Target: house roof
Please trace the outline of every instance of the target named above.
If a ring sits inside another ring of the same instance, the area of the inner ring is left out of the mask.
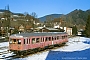
[[[20,29],[24,29],[24,26],[22,25],[18,28]]]
[[[43,27],[40,29],[44,29],[53,30],[57,30],[59,29],[51,28]]]

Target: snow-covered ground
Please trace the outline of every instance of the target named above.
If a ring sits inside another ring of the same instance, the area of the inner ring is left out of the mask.
[[[0,44],[0,60],[5,60],[3,59],[7,60],[5,58],[13,55],[13,52],[8,52],[8,48],[9,44],[8,42],[3,42],[1,43]]]
[[[26,56],[28,57],[22,58],[16,58],[13,60],[89,60],[90,58],[89,59],[90,53],[90,38],[80,37],[74,37],[67,39],[69,40],[66,44],[65,46],[55,49],[49,51],[45,51],[31,55]],[[8,48],[8,45],[9,47],[8,42],[3,42],[5,43],[0,43],[0,48],[3,47],[5,47],[5,49],[0,49],[0,53],[1,52],[8,50],[7,46]],[[12,55],[12,53],[7,54],[9,55],[4,55],[5,56]],[[0,59],[1,58],[4,56],[2,55],[0,55]]]
[[[69,46],[65,46],[61,48],[53,50],[56,51],[63,51],[68,52],[79,51],[84,50],[90,48],[90,44],[86,44],[82,42],[86,41],[90,41],[90,39],[89,38],[81,37],[72,37],[74,38],[69,38],[69,40],[66,45],[67,45]]]

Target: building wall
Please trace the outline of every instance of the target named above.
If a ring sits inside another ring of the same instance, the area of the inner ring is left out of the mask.
[[[67,28],[67,31],[65,31],[69,34],[67,35],[72,35],[72,28]]]

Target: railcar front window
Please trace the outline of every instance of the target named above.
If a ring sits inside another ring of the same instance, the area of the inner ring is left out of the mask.
[[[11,38],[9,42],[11,45],[13,42]]]
[[[12,44],[21,44],[21,40],[17,39],[10,39],[9,43]]]
[[[21,44],[21,40],[18,40],[18,44]]]
[[[15,38],[14,40],[13,38],[13,43],[16,44],[17,43]]]

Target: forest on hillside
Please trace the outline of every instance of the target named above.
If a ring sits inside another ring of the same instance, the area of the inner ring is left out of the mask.
[[[77,28],[82,29],[84,29],[86,24],[86,21],[88,17],[89,14],[90,16],[90,9],[89,9],[85,11],[79,9],[75,9],[75,10],[65,15],[63,14],[55,14],[47,15],[38,19],[41,21],[48,22],[49,20],[49,24],[51,22],[60,22],[61,21],[63,25],[63,26],[72,27],[73,25],[77,25]]]

